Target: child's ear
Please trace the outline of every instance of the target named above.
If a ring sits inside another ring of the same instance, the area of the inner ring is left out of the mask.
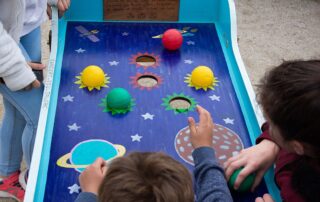
[[[289,143],[294,152],[299,155],[304,155],[305,153],[303,144],[295,140],[291,141],[289,142],[291,143]]]

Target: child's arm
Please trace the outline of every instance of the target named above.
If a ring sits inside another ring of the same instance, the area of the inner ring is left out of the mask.
[[[76,202],[97,202],[98,200],[98,192],[107,171],[107,167],[105,162],[102,158],[98,158],[93,164],[89,166],[83,171],[79,177],[80,185],[82,191],[79,195],[76,200]]]
[[[279,146],[272,141],[268,133],[268,130],[265,130],[262,135],[258,138],[257,142],[258,144],[251,147],[245,149],[241,151],[239,155],[230,158],[225,164],[225,173],[228,180],[232,174],[235,170],[239,168],[244,167],[244,168],[239,174],[236,180],[234,185],[234,189],[238,189],[243,180],[250,174],[255,172],[256,174],[253,186],[251,188],[251,192],[258,186],[262,179],[265,173],[269,168],[269,167],[273,165],[280,150]]]
[[[6,85],[10,90],[14,91],[22,89],[28,86],[29,84],[37,82],[36,77],[29,66],[27,64],[17,44],[4,29],[2,24],[0,21],[0,78],[4,78],[3,79]],[[40,82],[39,85],[40,87]]]
[[[189,120],[189,126],[191,133],[191,143],[194,148],[193,155],[195,165],[194,174],[196,186],[196,196],[198,202],[208,201],[233,201],[224,176],[224,171],[219,165],[215,157],[215,151],[211,148],[212,144],[213,122],[210,113],[203,108],[197,105],[197,109],[200,118],[199,125],[196,126],[194,119],[190,117]]]

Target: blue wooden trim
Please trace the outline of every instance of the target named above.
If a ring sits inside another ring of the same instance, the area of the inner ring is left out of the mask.
[[[248,95],[240,74],[236,61],[232,53],[231,48],[231,44],[229,48],[227,48],[223,45],[222,45],[226,60],[230,74],[231,79],[234,85],[235,90],[237,95],[240,106],[243,113],[244,117],[249,133],[252,145],[255,145],[255,141],[261,133],[261,131],[258,123],[253,109],[248,98]],[[265,179],[267,187],[270,193],[276,201],[281,201],[279,191],[274,181],[274,171],[271,167],[265,175]],[[221,44],[225,43],[224,40],[224,36],[221,36],[222,33],[224,33],[219,25],[216,26]]]
[[[58,27],[58,48],[54,74],[52,86],[51,98],[49,106],[49,110],[45,133],[45,138],[43,144],[43,148],[41,158],[39,173],[38,177],[37,182],[36,190],[34,194],[34,201],[39,202],[43,201],[45,191],[47,176],[48,167],[50,156],[50,152],[53,129],[55,117],[55,111],[57,106],[58,92],[60,83],[61,69],[62,62],[65,42],[65,37],[67,22],[63,20],[59,20]]]
[[[229,17],[231,16],[230,9],[230,2],[234,0],[224,1],[220,5],[220,11],[225,11],[220,13],[219,22],[215,23],[219,38],[225,57],[228,67],[230,74],[231,79],[233,83],[239,103],[243,113],[244,117],[249,133],[252,144],[255,145],[255,140],[261,133],[260,127],[255,114],[248,95],[247,90],[243,81],[232,47],[232,35],[237,33],[231,33],[231,27],[230,23],[232,19]],[[279,191],[274,181],[274,169],[270,168],[265,175],[264,179],[265,179],[267,187],[270,193],[275,201],[282,201],[280,195]]]

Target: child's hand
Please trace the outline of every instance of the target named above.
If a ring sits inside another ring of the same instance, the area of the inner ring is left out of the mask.
[[[195,149],[201,147],[211,147],[212,145],[213,124],[211,116],[209,112],[200,106],[198,104],[197,109],[197,111],[199,115],[200,119],[199,124],[200,125],[196,126],[195,120],[191,117],[188,118],[189,126],[191,137],[190,136],[192,145]]]
[[[271,196],[270,194],[264,194],[263,197],[259,197],[255,199],[255,202],[274,202],[274,201]]]
[[[69,8],[70,6],[70,0],[58,0],[57,5],[58,11],[58,15],[60,19]],[[48,3],[47,8],[47,14],[50,20],[52,17],[52,12],[51,7]]]
[[[30,84],[23,89],[24,90],[28,91],[29,90],[33,89],[34,88],[39,88],[41,86],[41,82],[40,81],[36,79],[37,80],[35,80]]]
[[[79,177],[80,185],[83,193],[84,192],[90,192],[96,194],[94,195],[98,195],[98,191],[101,184],[106,174],[107,170],[107,166],[105,162],[102,158],[97,158],[95,162],[84,170]]]
[[[58,0],[57,5],[57,6],[59,10],[64,12],[69,8],[70,4],[70,0]]]
[[[30,84],[23,89],[26,90],[31,90],[33,88],[39,88],[41,86],[41,82],[40,81],[36,79],[37,80],[35,80]],[[38,70],[43,70],[45,67],[45,65],[37,63],[28,62],[27,64],[28,64],[31,69]]]
[[[241,151],[239,155],[230,158],[225,164],[225,170],[227,181],[235,170],[239,168],[244,167],[244,168],[239,174],[234,185],[234,189],[238,189],[243,180],[250,174],[255,172],[256,174],[254,183],[251,189],[252,192],[259,184],[262,179],[264,174],[267,170],[274,162],[278,154],[280,149],[278,145],[271,141],[267,140],[264,140],[258,144],[248,148]]]

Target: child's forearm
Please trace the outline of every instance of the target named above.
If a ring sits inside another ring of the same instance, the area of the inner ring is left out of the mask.
[[[223,169],[220,167],[215,157],[215,153],[213,149],[209,147],[201,147],[194,150],[193,155],[195,166],[194,172],[196,187],[196,192],[197,202],[210,201],[223,201],[228,202],[233,200],[231,195],[225,178]]]

